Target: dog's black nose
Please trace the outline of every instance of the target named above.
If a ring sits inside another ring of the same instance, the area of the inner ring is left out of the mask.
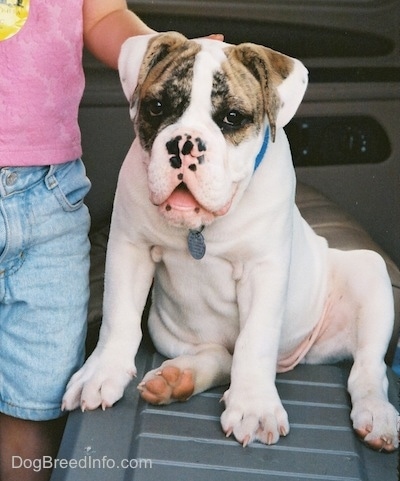
[[[199,137],[194,138],[189,134],[185,134],[184,136],[178,135],[171,139],[166,144],[167,151],[170,156],[169,161],[172,168],[176,169],[180,169],[184,162],[183,158],[187,156],[191,156],[192,160],[188,159],[190,163],[186,166],[192,171],[196,171],[197,167],[196,163],[193,163],[193,159],[197,159],[199,165],[203,164],[205,159],[203,154],[206,150],[206,143]]]
[[[179,155],[179,150],[180,152],[179,145],[180,140],[182,140],[182,136],[176,136],[176,137],[172,139],[166,143],[166,147],[169,154],[173,155]]]
[[[181,136],[176,136],[176,137],[172,139],[166,143],[166,147],[169,154],[173,156],[168,160],[170,160],[170,164],[172,168],[177,169],[181,168],[182,164],[181,157],[180,159],[180,154],[179,143],[182,138]]]
[[[191,140],[187,140],[183,146],[182,149],[182,154],[185,155],[189,155],[191,152],[194,146],[194,145]]]

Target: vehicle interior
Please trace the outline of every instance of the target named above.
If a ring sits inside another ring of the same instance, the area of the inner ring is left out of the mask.
[[[400,109],[400,3],[396,0],[178,0],[129,0],[129,7],[157,31],[178,31],[191,38],[222,32],[228,43],[252,42],[267,46],[302,60],[309,70],[310,82],[304,99],[295,117],[286,128],[298,181],[297,202],[302,214],[318,234],[325,236],[331,246],[344,249],[367,248],[379,251],[386,261],[394,292],[396,320],[387,356],[390,400],[399,409],[400,352],[398,347],[400,316],[400,142],[398,123]],[[291,433],[273,446],[254,443],[244,448],[232,438],[226,438],[218,421],[224,407],[219,401],[226,386],[195,396],[187,402],[158,407],[147,404],[139,396],[137,385],[144,373],[160,364],[163,359],[154,349],[146,332],[146,311],[143,316],[144,338],[136,361],[138,376],[127,389],[123,398],[112,409],[81,413],[77,411],[70,413],[58,458],[69,460],[82,460],[82,468],[56,466],[51,481],[118,480],[195,480],[346,481],[398,480],[399,453],[383,454],[367,449],[354,435],[349,417],[350,404],[346,389],[349,367],[347,363],[317,366],[301,365],[291,372],[277,375],[276,383],[291,423]],[[92,245],[91,292],[88,321],[87,353],[94,349],[102,316],[102,299],[105,255],[110,217],[119,168],[133,139],[133,129],[117,73],[106,68],[85,53],[86,88],[80,111],[84,161],[93,187],[86,200],[92,214]],[[151,468],[134,464],[121,466],[123,460],[151,459]]]

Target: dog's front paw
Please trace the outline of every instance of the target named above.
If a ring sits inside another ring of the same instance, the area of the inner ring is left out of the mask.
[[[372,398],[368,397],[357,401],[353,406],[351,414],[351,418],[353,422],[353,428],[358,435],[370,448],[381,451],[391,452],[398,448],[399,442],[398,435],[399,437],[398,428],[399,416],[397,411],[388,401],[377,398]]]
[[[194,388],[194,377],[191,369],[181,369],[173,365],[166,364],[159,369],[147,373],[143,380],[138,386],[140,392],[143,399],[152,404],[160,405],[161,404],[168,404],[175,401],[185,401],[193,394]]]
[[[62,410],[72,410],[81,407],[82,411],[95,409],[101,406],[103,410],[111,406],[123,396],[124,390],[127,385],[136,374],[135,366],[132,363],[124,362],[114,356],[103,353],[98,354],[95,350],[82,368],[73,375],[67,386],[62,402]]]
[[[277,443],[280,437],[288,434],[290,429],[287,414],[279,399],[270,400],[268,396],[261,396],[260,398],[247,396],[240,399],[235,399],[230,395],[229,390],[225,392],[223,399],[227,407],[221,417],[221,422],[222,428],[228,438],[232,433],[238,442],[246,446],[253,441],[258,441],[269,445]]]

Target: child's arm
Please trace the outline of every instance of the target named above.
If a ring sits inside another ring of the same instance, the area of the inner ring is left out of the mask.
[[[129,37],[137,35],[149,34],[154,32],[132,12],[128,10],[126,0],[84,0],[83,7],[83,26],[84,42],[89,51],[95,55],[99,60],[113,68],[117,68],[119,54],[122,43]]]

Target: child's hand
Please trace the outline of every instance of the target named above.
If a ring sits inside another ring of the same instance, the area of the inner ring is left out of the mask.
[[[213,40],[222,41],[224,41],[224,35],[222,34],[211,34],[206,37],[209,38]]]

